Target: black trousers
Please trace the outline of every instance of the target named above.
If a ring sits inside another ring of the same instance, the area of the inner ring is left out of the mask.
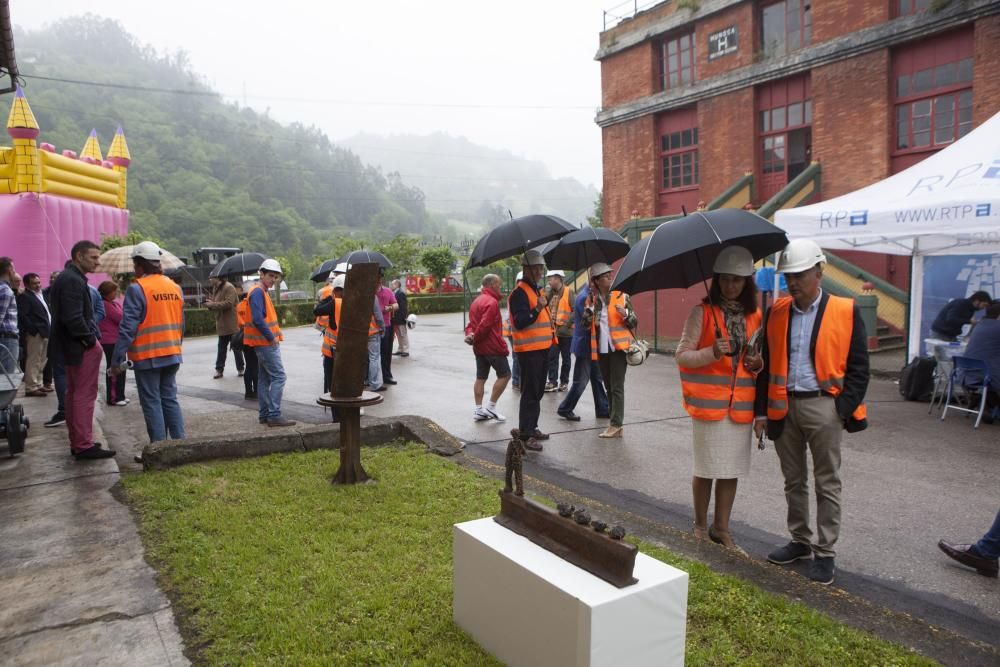
[[[548,383],[556,384],[567,385],[569,381],[571,366],[571,351],[572,337],[557,337],[558,344],[551,347],[549,351],[548,366]],[[561,372],[559,365],[561,360],[562,364]]]
[[[250,346],[244,346],[242,353],[245,361],[245,372],[244,377],[245,393],[257,393],[257,388],[259,367],[256,352],[254,348]]]
[[[386,327],[382,336],[380,344],[380,356],[383,381],[393,379],[391,368],[392,355],[394,339],[394,327],[390,325]]]
[[[232,338],[232,334],[227,335],[222,335],[218,336],[218,344],[217,355],[215,365],[215,369],[220,372],[224,370],[227,353]],[[244,370],[244,354],[239,350],[234,348],[233,354],[237,370],[239,372]]]
[[[322,393],[325,394],[331,391],[332,378],[335,364],[335,357],[328,357],[323,354],[323,363],[324,383]],[[339,422],[339,412],[337,408],[331,408],[332,422],[336,423]]]
[[[126,371],[122,371],[111,376],[105,375],[106,379],[106,403],[110,405],[125,399]],[[105,355],[107,369],[111,368],[111,361],[115,347],[115,343],[109,344],[101,344]]]
[[[540,413],[540,402],[544,394],[549,353],[548,349],[516,353],[520,369],[521,391],[519,409],[519,429],[523,437],[527,437],[538,428],[538,420]]]

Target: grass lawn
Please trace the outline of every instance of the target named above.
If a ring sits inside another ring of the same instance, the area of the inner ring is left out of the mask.
[[[451,524],[497,513],[499,481],[479,476],[411,444],[363,450],[364,466],[379,483],[335,489],[328,483],[339,464],[338,452],[326,451],[187,466],[169,471],[124,476],[128,497],[140,516],[140,530],[150,559],[161,574],[161,583],[175,601],[186,644],[196,649],[198,661],[213,664],[277,663],[298,665],[373,664],[479,665],[496,663],[452,622]],[[904,649],[838,623],[805,606],[765,592],[744,581],[716,574],[702,565],[640,542],[642,551],[690,573],[687,660],[690,665],[916,665],[933,663]]]

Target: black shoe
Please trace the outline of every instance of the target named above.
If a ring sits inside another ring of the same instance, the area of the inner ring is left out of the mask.
[[[399,351],[392,353],[392,356],[401,356],[402,354],[402,352],[397,352]]]
[[[538,440],[547,440],[550,438],[549,434],[545,434],[536,428],[534,432],[531,434],[531,438]]]
[[[102,449],[99,443],[94,443],[93,447],[74,453],[73,455],[76,460],[91,460],[111,458],[116,455],[116,450]]]
[[[610,414],[598,414],[597,413],[596,418],[601,419],[610,419]]]
[[[405,357],[403,358],[408,357],[411,355],[407,352],[403,352],[398,354],[400,355],[398,356]]]
[[[383,384],[392,385],[396,385],[399,383],[393,379],[385,379]]]
[[[369,391],[377,392],[381,392],[386,391],[387,387],[383,384],[383,385],[377,388],[371,390]]]
[[[64,425],[66,421],[64,413],[60,412],[57,412],[48,421],[44,422],[43,426],[48,427],[55,427],[59,426]]]
[[[835,573],[834,557],[824,557],[816,556],[813,560],[809,567],[808,576],[813,581],[825,585],[833,584]]]
[[[569,421],[577,422],[581,421],[581,417],[577,415],[572,411],[558,411],[557,414],[561,417]]]
[[[246,392],[245,395],[245,400],[256,400],[258,397],[257,392]]]
[[[142,454],[135,454],[133,458],[134,462],[139,463],[143,463],[143,458]]]
[[[270,427],[283,427],[292,426],[296,424],[296,422],[292,420],[288,420],[282,417],[276,419],[268,420],[266,424]]]
[[[258,420],[260,424],[267,424],[268,422],[266,418],[262,418],[260,416]]]
[[[789,564],[797,560],[807,560],[812,558],[812,551],[809,545],[804,544],[793,541],[784,546],[777,549],[768,554],[767,560],[772,563],[782,565]]]
[[[973,545],[967,544],[951,544],[942,540],[938,542],[938,546],[946,555],[962,564],[976,569],[977,573],[987,577],[998,578],[998,559],[990,559],[982,556],[975,550]]]

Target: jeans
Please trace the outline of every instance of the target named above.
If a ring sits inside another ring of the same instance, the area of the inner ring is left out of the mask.
[[[183,415],[177,399],[176,386],[176,375],[179,368],[179,363],[168,366],[142,370],[134,370],[140,403],[143,413],[150,442],[155,442],[168,439],[182,439],[186,437],[184,427]]]
[[[610,410],[610,426],[620,428],[623,424],[625,396],[624,392],[625,378],[627,368],[626,353],[620,349],[606,354],[599,354],[598,362],[605,387],[609,398]]]
[[[106,404],[111,405],[125,399],[125,393],[126,371],[121,371],[109,376],[105,373],[106,393]],[[105,344],[103,342],[101,346],[104,352],[106,365],[109,370],[111,367],[111,361],[115,347],[115,343]]]
[[[95,344],[83,351],[81,361],[77,366],[64,366],[66,383],[65,398],[65,414],[71,451],[75,453],[89,449],[94,446],[92,429],[94,408],[98,392],[98,379],[102,355],[102,348]]]
[[[383,381],[393,379],[391,368],[392,355],[394,335],[394,329],[391,325],[386,327],[385,331],[381,338],[380,358]]]
[[[19,350],[20,346],[17,338],[0,337],[0,345],[6,352],[0,351],[0,370],[10,373],[18,372]]]
[[[259,367],[256,348],[248,346],[243,347],[243,354],[245,361],[245,372],[244,376],[245,394],[252,394],[257,392],[259,373]]]
[[[572,412],[575,408],[589,382],[592,390],[596,415],[601,418],[609,415],[609,400],[604,387],[599,364],[591,359],[589,354],[585,356],[577,356],[575,362],[573,373],[573,382],[569,389],[567,395],[558,408],[558,412]]]
[[[569,382],[571,359],[571,351],[572,337],[557,337],[558,344],[551,347],[549,352],[548,365],[548,382],[551,384],[556,384],[558,379],[560,385],[565,385]],[[559,366],[561,357],[562,363],[561,373]]]
[[[527,437],[538,428],[538,419],[540,412],[540,402],[544,394],[549,350],[537,350],[527,352],[515,353],[515,357],[519,362],[522,374],[521,391],[519,407],[519,429],[523,437]]]
[[[282,418],[281,409],[281,403],[286,377],[280,354],[280,348],[275,345],[255,346],[259,368],[258,383],[259,417],[267,421],[274,421]]]
[[[1000,510],[998,512],[992,526],[986,534],[974,545],[977,552],[983,557],[995,559],[1000,558]]]
[[[380,389],[383,385],[381,358],[381,336],[376,334],[368,338],[368,356],[369,362],[365,385],[372,390]]]
[[[53,380],[57,401],[57,413],[61,415],[65,415],[65,400],[67,388],[67,379],[66,368],[61,360],[57,359],[52,359],[52,370]]]
[[[232,334],[227,335],[222,335],[218,336],[218,346],[215,367],[216,371],[221,372],[224,370],[227,353],[232,338]],[[241,350],[233,349],[233,355],[238,373],[244,371],[244,356]]]

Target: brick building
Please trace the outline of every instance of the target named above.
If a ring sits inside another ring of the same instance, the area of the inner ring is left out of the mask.
[[[769,215],[778,207],[836,197],[882,179],[913,164],[959,138],[1000,110],[1000,8],[998,0],[669,0],[636,13],[601,33],[598,55],[602,73],[602,108],[596,119],[603,133],[603,187],[605,224],[618,230],[631,220],[633,230],[655,227],[657,218],[695,209],[699,201],[729,206],[749,202]],[[840,257],[885,280],[888,287],[908,290],[909,273],[906,258],[845,251]],[[687,311],[704,293],[659,292],[658,335],[677,336]]]

